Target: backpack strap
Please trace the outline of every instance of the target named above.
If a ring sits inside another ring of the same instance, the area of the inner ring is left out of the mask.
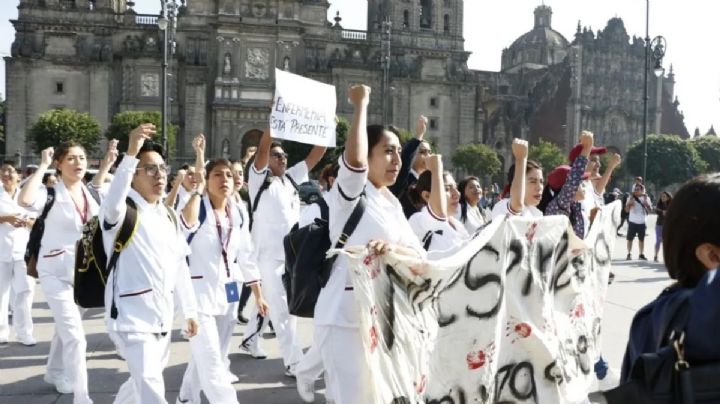
[[[207,217],[207,210],[206,208],[204,199],[201,199],[201,201],[198,219],[199,223],[198,225],[198,229],[190,234],[187,239],[187,243],[190,244],[199,230],[199,229],[203,224],[205,221]]]
[[[660,324],[657,330],[656,340],[656,352],[667,343],[667,338],[673,331],[678,332],[682,331],[687,325],[690,314],[689,299],[693,292],[693,289],[681,289],[669,302],[660,320]],[[667,293],[668,289],[663,293]]]
[[[127,207],[124,219],[114,241],[112,249],[112,253],[110,257],[106,269],[108,275],[115,269],[120,253],[124,250],[135,233],[139,222],[138,217],[138,210],[134,201],[130,197],[126,197],[126,203]],[[117,319],[118,313],[117,307],[115,301],[115,295],[117,280],[117,275],[113,275],[113,286],[110,315],[112,319]]]
[[[257,209],[260,197],[265,190],[267,190],[272,183],[273,177],[271,173],[268,168],[268,172],[263,183],[259,189],[253,201],[251,208],[251,218]]]
[[[299,187],[297,183],[290,175],[286,173],[285,176],[290,182],[297,192],[298,190],[299,192]]]
[[[319,206],[320,210],[320,218],[325,221],[329,221],[329,208],[324,198],[320,198],[314,203]]]
[[[49,212],[54,204],[55,198],[55,189],[51,187],[47,189],[47,199],[44,207],[39,218],[43,220],[44,221],[49,213]]]
[[[347,221],[339,238],[336,243],[334,248],[338,249],[343,248],[345,244],[349,238],[355,230],[360,220],[364,213],[366,205],[364,194],[363,192],[351,214]]]
[[[98,205],[102,204],[101,203],[101,198],[97,188],[96,190],[94,185],[91,184],[87,186],[87,188],[88,192]]]

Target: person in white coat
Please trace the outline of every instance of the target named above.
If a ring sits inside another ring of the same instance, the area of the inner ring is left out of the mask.
[[[0,180],[3,184],[0,188],[0,346],[7,345],[9,338],[8,305],[12,303],[13,311],[13,328],[18,341],[26,346],[32,346],[36,344],[33,334],[33,325],[31,311],[35,282],[27,273],[24,255],[29,236],[29,231],[34,221],[29,211],[20,207],[18,203],[20,176],[13,162],[7,161],[0,165]],[[13,302],[9,301],[11,288],[14,293]]]
[[[207,190],[203,198],[191,198],[182,211],[183,221],[194,229],[187,238],[192,252],[189,258],[190,273],[198,307],[199,334],[191,340],[192,357],[188,365],[179,391],[177,403],[200,403],[201,389],[210,402],[221,404],[237,404],[236,392],[232,385],[226,362],[230,340],[235,321],[240,292],[239,284],[246,283],[252,288],[260,314],[265,316],[268,312],[259,281],[259,273],[255,265],[250,259],[252,245],[246,222],[230,197],[233,192],[233,172],[231,163],[224,159],[211,160],[203,171],[204,138],[201,134],[193,142],[197,155],[197,190]]]
[[[382,255],[390,249],[402,254],[423,258],[425,253],[406,219],[399,201],[388,188],[397,178],[401,163],[399,138],[387,128],[378,125],[366,126],[366,118],[371,88],[361,85],[350,88],[349,98],[354,107],[354,114],[343,156],[339,159],[340,169],[334,186],[327,196],[329,208],[329,230],[331,245],[335,245],[348,219],[361,197],[365,199],[365,211],[357,227],[344,245],[367,245],[375,255]],[[315,309],[314,326],[314,344],[318,345],[335,403],[340,404],[365,404],[373,401],[370,388],[370,369],[363,348],[357,308],[345,257],[341,256],[334,262],[327,285],[321,290]],[[301,396],[306,402],[308,397]]]
[[[99,211],[98,192],[91,192],[82,182],[87,167],[86,152],[80,144],[66,141],[55,150],[51,147],[42,151],[40,164],[21,190],[18,200],[21,206],[29,207],[36,212],[42,212],[48,199],[48,191],[41,183],[45,172],[53,163],[61,179],[54,187],[55,193],[54,202],[46,218],[37,261],[37,267],[40,283],[52,313],[55,324],[55,332],[51,344],[45,381],[55,385],[57,391],[64,394],[74,393],[74,403],[90,403],[86,362],[86,343],[80,311],[74,300],[73,281],[76,241],[81,237],[83,225]],[[105,158],[91,185],[96,191],[100,190],[109,169],[117,158],[116,141],[111,141]]]
[[[251,232],[255,250],[254,256],[261,275],[265,296],[271,309],[269,314],[280,345],[286,376],[294,377],[294,369],[302,354],[296,331],[296,318],[289,314],[286,295],[281,278],[285,270],[283,238],[299,220],[300,210],[300,199],[294,184],[300,184],[308,180],[308,174],[324,155],[326,148],[321,146],[315,146],[305,159],[289,169],[287,167],[287,155],[280,144],[272,141],[270,130],[266,129],[263,134],[249,174],[249,189],[250,199],[253,203],[253,227]],[[267,356],[259,347],[259,340],[267,323],[263,317],[258,315],[256,306],[251,311],[241,347],[255,358],[263,358]],[[261,191],[266,182],[266,189]],[[257,199],[259,191],[261,196]]]
[[[410,196],[416,206],[422,206],[421,210],[411,216],[409,220],[410,225],[418,239],[427,251],[442,251],[451,252],[465,244],[471,237],[464,225],[455,218],[459,206],[460,194],[453,176],[448,172],[443,173],[442,156],[434,155],[427,158],[428,169],[421,174]]]
[[[188,335],[192,337],[197,334],[196,304],[186,259],[190,251],[180,224],[173,211],[161,202],[167,179],[167,169],[162,157],[162,147],[146,142],[156,132],[153,124],[143,124],[131,132],[127,152],[118,166],[107,197],[103,204],[99,217],[103,232],[103,241],[107,256],[111,256],[115,239],[127,212],[127,198],[131,199],[137,210],[137,224],[130,240],[120,254],[115,267],[108,278],[105,294],[105,309],[107,329],[120,354],[127,362],[130,376],[117,393],[114,403],[166,404],[163,372],[169,356],[170,334],[173,322],[173,294],[177,295],[185,317]]]
[[[474,176],[469,176],[461,180],[458,186],[460,195],[459,204],[455,217],[462,223],[469,234],[472,234],[479,229],[487,225],[488,220],[485,217],[485,212],[481,203],[483,196],[483,188],[481,187],[479,178]]]

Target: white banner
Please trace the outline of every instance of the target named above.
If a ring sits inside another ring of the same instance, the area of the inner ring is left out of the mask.
[[[371,368],[374,403],[553,403],[577,403],[585,400],[595,379],[594,366],[600,355],[600,328],[620,207],[618,202],[599,211],[584,244],[588,248],[578,249],[565,216],[552,216],[538,220],[518,218],[495,221],[481,232],[466,246],[445,259],[431,262],[427,275],[422,279],[413,276],[408,268],[419,263],[390,253],[381,260],[366,256],[366,252],[351,254],[350,265],[361,322],[364,349]]]
[[[274,137],[309,144],[331,147],[336,147],[336,94],[334,86],[316,81],[277,69],[275,70],[276,86],[272,110],[270,116],[270,127]]]

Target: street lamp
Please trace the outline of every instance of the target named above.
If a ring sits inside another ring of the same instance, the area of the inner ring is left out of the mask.
[[[382,83],[382,121],[384,125],[388,125],[389,123],[390,88],[391,47],[392,22],[387,17],[381,24],[382,37],[381,38],[381,62],[383,82]]]
[[[168,121],[168,65],[169,53],[174,54],[175,48],[174,34],[175,34],[177,12],[177,5],[174,0],[161,0],[161,13],[157,21],[158,27],[163,32],[162,48],[163,58],[162,62],[161,83],[161,137],[162,147],[165,154],[166,161],[169,155],[167,139]]]
[[[646,0],[646,27],[645,46],[644,69],[643,115],[643,142],[642,177],[644,181],[648,182],[647,173],[647,160],[648,156],[647,147],[647,126],[648,104],[649,97],[648,92],[648,81],[649,61],[652,51],[652,56],[654,63],[654,67],[653,71],[656,77],[660,77],[665,74],[662,65],[662,58],[664,57],[667,46],[665,38],[661,36],[656,37],[651,41],[649,34],[649,6],[650,0]],[[656,97],[661,97],[662,93],[658,93]]]

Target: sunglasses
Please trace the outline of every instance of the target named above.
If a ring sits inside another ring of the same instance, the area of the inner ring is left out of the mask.
[[[287,159],[288,155],[289,154],[285,153],[273,152],[275,153],[271,153],[270,156],[279,159]]]

